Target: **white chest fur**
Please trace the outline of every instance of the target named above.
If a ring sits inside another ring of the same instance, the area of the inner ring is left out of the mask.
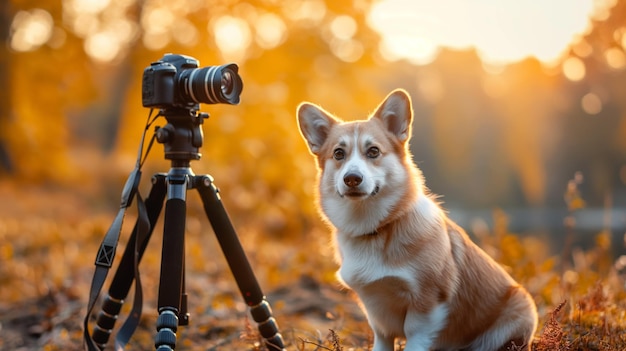
[[[341,258],[341,267],[338,275],[350,288],[357,289],[361,286],[386,278],[397,278],[405,282],[410,289],[418,290],[418,277],[420,273],[418,256],[425,252],[412,252],[410,247],[417,247],[415,243],[427,237],[437,236],[438,245],[449,248],[449,240],[441,231],[441,210],[434,201],[426,196],[420,196],[395,227],[392,232],[385,235],[372,234],[357,236],[339,230],[336,234],[336,245]]]
[[[415,273],[411,266],[407,266],[393,267],[387,264],[384,258],[383,244],[381,239],[373,238],[368,240],[370,243],[369,248],[364,245],[339,244],[339,250],[341,251],[342,263],[338,274],[342,281],[351,288],[356,290],[360,287],[364,286],[385,278],[396,278],[405,282],[408,286],[416,288]]]
[[[378,257],[360,255],[359,257],[347,257],[338,273],[339,278],[348,286],[356,292],[363,304],[373,328],[380,331],[386,335],[397,337],[404,337],[404,320],[398,317],[406,314],[413,294],[418,288],[412,271],[405,267],[396,268],[388,266]]]
[[[341,232],[337,233],[336,244],[342,259],[338,277],[347,286],[356,292],[362,302],[373,328],[386,336],[405,337],[406,316],[416,313],[415,306],[420,304],[420,295],[425,287],[420,286],[424,274],[434,266],[421,260],[429,257],[429,250],[413,252],[408,247],[418,247],[413,245],[415,240],[423,240],[423,236],[435,235],[442,236],[435,230],[441,214],[439,207],[430,199],[424,196],[413,204],[413,210],[405,215],[401,223],[394,226],[393,232],[360,236],[349,235]],[[447,313],[437,314],[437,331],[440,327]],[[437,242],[444,246],[449,245],[443,236]],[[428,312],[423,318],[431,320]]]

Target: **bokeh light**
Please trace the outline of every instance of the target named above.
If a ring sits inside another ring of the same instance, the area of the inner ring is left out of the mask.
[[[188,20],[183,18],[176,21],[173,26],[171,34],[173,38],[176,42],[188,47],[194,46],[198,43],[199,39],[199,32],[193,24]]]
[[[12,34],[10,42],[11,48],[16,51],[32,51],[44,44],[52,37],[54,24],[52,16],[46,11],[42,9],[34,9],[30,11],[19,11],[15,16],[11,26]]]
[[[324,1],[318,0],[305,0],[301,1],[285,1],[283,5],[283,12],[285,16],[294,21],[300,21],[309,23],[311,25],[315,25],[324,19],[327,11]]]
[[[563,62],[562,67],[563,73],[568,80],[575,81],[579,81],[583,79],[586,74],[586,70],[584,62],[580,59],[576,57],[569,57]]]
[[[225,15],[217,19],[213,24],[209,26],[208,30],[213,33],[216,44],[224,57],[230,60],[240,61],[245,58],[245,53],[252,40],[252,36],[250,28],[247,21],[233,16]]]
[[[96,34],[92,35],[85,39],[84,46],[85,52],[96,61],[106,62],[112,61],[119,53],[120,49],[120,43],[113,32],[101,32]]]
[[[347,40],[352,38],[355,34],[358,28],[356,21],[352,17],[345,15],[341,15],[332,20],[330,25],[330,29],[334,36],[339,39],[343,40]]]
[[[626,65],[626,56],[622,50],[622,49],[615,47],[609,49],[604,52],[605,59],[609,67],[616,69],[623,69]]]
[[[109,6],[110,0],[66,0],[64,3],[65,6],[71,8],[73,12],[80,13],[93,14],[97,14],[103,11]]]
[[[281,18],[275,14],[267,13],[260,16],[255,23],[255,41],[262,49],[271,49],[283,43],[286,38],[287,27]]]
[[[596,115],[602,111],[602,102],[600,98],[596,94],[592,93],[587,93],[582,97],[581,102],[581,107],[587,114],[592,115]]]

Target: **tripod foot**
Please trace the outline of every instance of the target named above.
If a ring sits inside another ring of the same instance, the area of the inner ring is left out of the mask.
[[[258,324],[258,329],[266,344],[269,350],[274,351],[279,351],[284,350],[284,344],[282,336],[279,332],[278,326],[276,320],[272,315],[272,311],[269,302],[263,298],[263,300],[258,304],[249,308],[254,321]]]
[[[157,351],[165,351],[174,350],[176,343],[176,334],[178,323],[178,318],[175,310],[165,308],[161,310],[157,320],[157,334],[155,340],[155,346]]]

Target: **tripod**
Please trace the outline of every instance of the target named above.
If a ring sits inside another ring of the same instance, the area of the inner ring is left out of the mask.
[[[188,189],[196,189],[200,196],[207,216],[244,300],[247,304],[268,349],[275,351],[284,350],[283,341],[269,304],[262,292],[220,198],[219,191],[210,175],[195,175],[190,167],[190,161],[200,159],[199,149],[203,141],[201,124],[208,115],[182,108],[161,110],[168,122],[165,126],[156,130],[156,140],[164,145],[166,159],[171,160],[171,168],[168,173],[156,173],[151,180],[153,184],[145,204],[148,223],[142,224],[141,218],[137,220],[123,255],[97,319],[92,338],[96,346],[101,350],[105,348],[124,301],[134,279],[137,278],[134,304],[141,314],[141,286],[139,282],[137,265],[144,252],[166,197],[164,218],[162,256],[158,297],[158,317],[156,324],[155,348],[159,351],[174,350],[176,345],[176,333],[178,325],[187,325],[189,321],[185,288],[184,237],[186,218],[186,197]],[[117,339],[123,340],[122,347],[130,338],[138,322],[137,313],[135,309],[118,333]],[[106,238],[96,261],[97,266],[101,256],[112,261],[109,246],[105,246]],[[85,338],[87,339],[87,316],[85,322]],[[135,189],[139,179],[134,179]],[[139,300],[136,294],[139,288]]]

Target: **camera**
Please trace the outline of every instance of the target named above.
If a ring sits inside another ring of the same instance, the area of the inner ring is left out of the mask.
[[[173,107],[192,108],[200,103],[213,104],[221,103],[237,105],[240,101],[239,97],[243,88],[243,83],[238,73],[238,66],[234,63],[217,66],[211,66],[199,68],[199,61],[191,56],[173,54],[165,54],[162,58],[144,69],[142,84],[142,103],[144,107],[172,108]]]

